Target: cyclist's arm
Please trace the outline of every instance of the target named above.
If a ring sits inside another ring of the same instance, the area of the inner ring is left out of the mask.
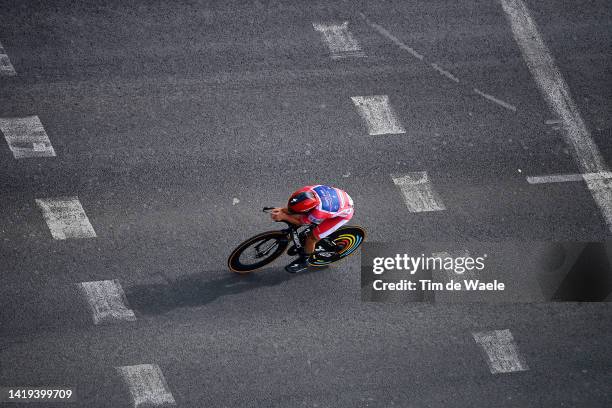
[[[277,221],[286,221],[294,225],[303,225],[310,222],[304,222],[304,217],[301,215],[290,214],[287,208],[277,208],[272,211],[273,219]]]
[[[298,215],[289,214],[285,214],[284,219],[286,221],[291,223],[291,224],[299,226],[304,224],[302,216]]]

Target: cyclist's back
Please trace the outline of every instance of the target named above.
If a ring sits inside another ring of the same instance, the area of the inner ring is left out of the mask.
[[[294,193],[294,195],[304,192],[310,192],[316,196],[317,205],[314,208],[300,215],[303,224],[316,224],[313,233],[317,240],[326,237],[350,220],[354,213],[352,198],[343,190],[333,187],[325,185],[314,185],[312,186],[306,186]]]

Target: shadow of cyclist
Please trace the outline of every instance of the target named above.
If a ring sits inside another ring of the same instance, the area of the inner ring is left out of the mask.
[[[177,308],[199,306],[207,304],[223,296],[237,294],[263,287],[272,287],[291,279],[292,275],[285,273],[279,273],[276,268],[267,268],[247,275],[229,274],[225,277],[211,280],[207,280],[208,274],[201,274],[191,275],[159,284],[138,285],[126,289],[126,297],[131,308],[143,314],[161,314]],[[273,271],[277,273],[268,273]]]

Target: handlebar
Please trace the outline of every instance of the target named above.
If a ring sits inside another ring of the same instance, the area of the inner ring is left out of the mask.
[[[263,207],[263,212],[268,212],[274,209],[276,207]]]

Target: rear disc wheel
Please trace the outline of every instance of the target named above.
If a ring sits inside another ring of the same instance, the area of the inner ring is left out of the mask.
[[[309,262],[312,266],[324,266],[338,261],[352,254],[361,244],[365,238],[365,232],[362,228],[353,226],[349,226],[345,227],[342,227],[326,238],[336,246],[335,252],[324,251],[319,254],[315,253],[310,257]]]

